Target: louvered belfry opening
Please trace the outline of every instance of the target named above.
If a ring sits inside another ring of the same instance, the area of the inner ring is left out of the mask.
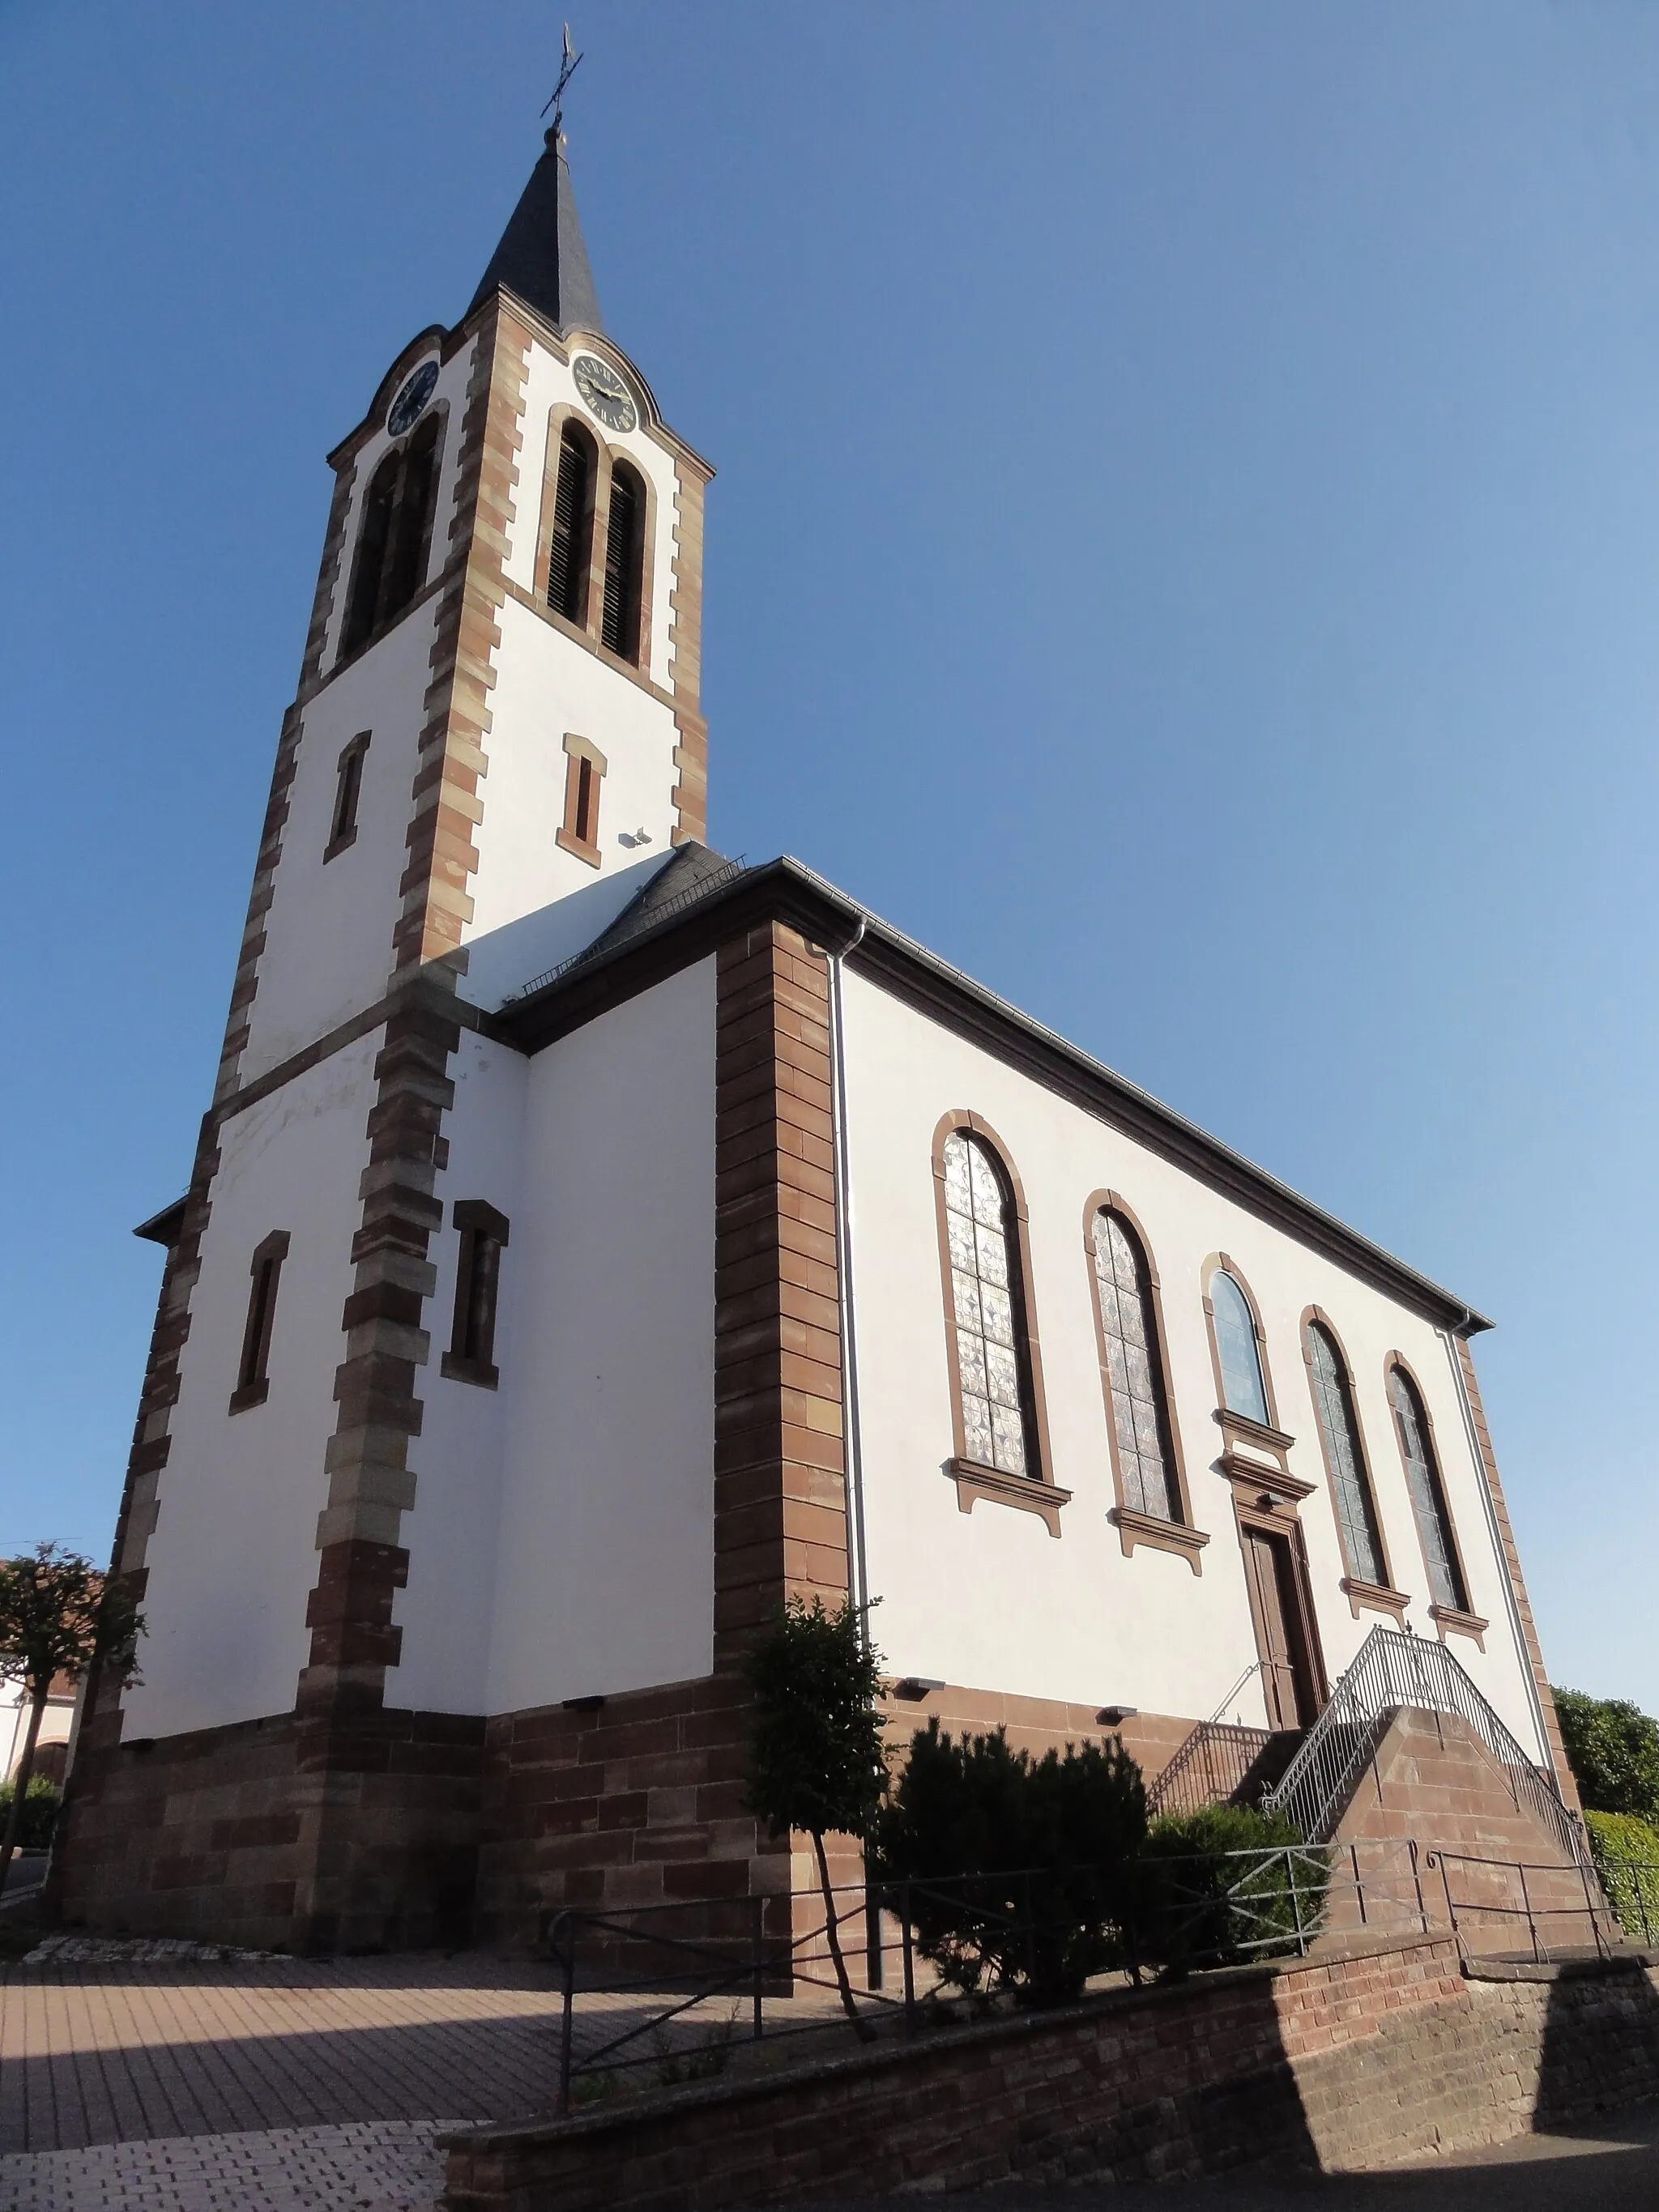
[[[566,425],[561,441],[547,582],[548,604],[554,611],[576,623],[585,623],[589,543],[591,539],[594,449],[585,434],[574,423]]]
[[[424,578],[435,490],[441,415],[429,414],[405,447],[388,453],[375,473],[366,500],[342,650],[352,653],[393,621],[416,596]]]
[[[641,588],[641,543],[645,503],[642,486],[632,470],[619,463],[613,471],[608,514],[601,641],[610,650],[633,662],[639,658]]]

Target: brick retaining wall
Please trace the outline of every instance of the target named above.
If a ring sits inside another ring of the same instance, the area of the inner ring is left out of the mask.
[[[1540,2120],[1561,2121],[1659,2094],[1659,1987],[1645,1964],[1516,1970],[1498,1978],[1464,1978],[1454,1941],[1437,1936],[1353,1948],[1342,1955],[1217,1973],[1158,1990],[1118,1993],[1058,2013],[998,2021],[811,2064],[787,2075],[702,2084],[558,2121],[469,2130],[448,2136],[447,2212],[711,2212],[789,2198],[973,2187],[1000,2180],[1185,2178],[1271,2161],[1330,2169],[1376,2166],[1425,2152],[1503,2141]]]

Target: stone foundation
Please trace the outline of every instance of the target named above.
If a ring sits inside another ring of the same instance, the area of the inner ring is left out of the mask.
[[[704,2212],[763,2203],[982,2186],[1000,2182],[1185,2179],[1270,2163],[1328,2170],[1373,2167],[1425,2153],[1499,2142],[1536,2124],[1564,2123],[1659,2094],[1659,1986],[1640,1959],[1604,1967],[1513,1970],[1498,1978],[1463,1978],[1455,1942],[1437,1936],[1355,1948],[1343,1956],[1232,1971],[1158,1990],[1120,1994],[1053,2014],[1016,2017],[808,2065],[793,2073],[683,2088],[562,2121],[458,2131],[447,2138],[447,2212],[676,2212],[692,2201]]]

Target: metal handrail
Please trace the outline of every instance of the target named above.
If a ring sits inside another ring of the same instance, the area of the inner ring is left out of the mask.
[[[1155,1814],[1168,1809],[1191,1811],[1202,1805],[1230,1801],[1271,1740],[1269,1730],[1212,1720],[1197,1724],[1146,1791],[1148,1813]],[[1203,1769],[1203,1793],[1189,1804],[1194,1794],[1188,1786],[1194,1767]]]
[[[1263,1810],[1286,1814],[1310,1842],[1324,1842],[1394,1713],[1402,1708],[1419,1708],[1461,1717],[1503,1767],[1515,1799],[1557,1840],[1575,1864],[1585,1864],[1589,1854],[1582,1827],[1563,1803],[1550,1778],[1532,1761],[1480,1689],[1443,1644],[1380,1626],[1372,1630],[1278,1784],[1262,1798]]]

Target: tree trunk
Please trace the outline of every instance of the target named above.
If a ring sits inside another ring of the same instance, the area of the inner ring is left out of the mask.
[[[13,1777],[13,1792],[3,1839],[0,1844],[0,1899],[3,1893],[21,1823],[24,1802],[35,1756],[39,1734],[46,1705],[50,1682],[34,1693],[21,1757]]]
[[[826,1931],[834,1968],[844,2009],[860,2041],[874,2040],[876,2030],[857,2011],[840,1942],[835,1900],[822,1832],[813,1831],[812,1837],[826,1912]]]

